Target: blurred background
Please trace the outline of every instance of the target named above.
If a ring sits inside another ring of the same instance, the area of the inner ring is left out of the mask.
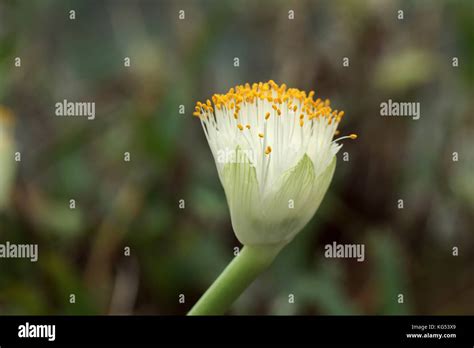
[[[233,257],[235,247],[240,247],[232,231],[228,209],[210,151],[198,120],[191,116],[195,102],[240,83],[271,80],[316,93],[347,113],[341,125],[342,134],[357,132],[359,139],[343,143],[333,183],[315,218],[280,255],[272,267],[247,290],[228,313],[237,314],[474,314],[474,228],[474,1],[462,1],[234,1],[50,1],[0,1],[0,243],[38,243],[40,257],[36,264],[24,259],[0,259],[0,314],[185,314]],[[388,100],[421,102],[421,119],[380,117],[380,103]],[[55,103],[65,100],[96,102],[96,120],[55,116]],[[365,260],[324,258],[325,243],[365,243]],[[124,161],[124,152],[130,152],[130,162]],[[125,57],[130,58],[130,67],[123,66]],[[349,66],[343,66],[343,57],[349,57]],[[21,161],[15,162],[15,152],[21,153]],[[459,247],[459,256],[453,256],[453,247]],[[76,209],[70,209],[70,200],[75,199]],[[458,57],[458,66],[453,68],[453,57]],[[398,209],[399,199],[403,199],[404,209]],[[398,303],[398,294],[403,294],[404,303]],[[341,160],[346,151],[350,161]]]

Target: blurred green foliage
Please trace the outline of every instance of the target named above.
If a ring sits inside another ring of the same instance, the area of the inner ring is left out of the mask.
[[[0,1],[0,104],[12,110],[15,118],[14,143],[0,166],[2,179],[15,151],[21,151],[22,161],[15,164],[17,174],[0,215],[0,242],[39,243],[39,261],[0,259],[0,314],[185,314],[233,256],[235,247],[240,247],[233,234],[226,202],[208,146],[198,121],[191,116],[194,103],[240,83],[272,79],[331,98],[333,104],[346,111],[342,133],[359,133],[359,140],[345,143],[338,157],[347,150],[351,161],[340,160],[330,190],[315,218],[282,253],[270,270],[254,283],[235,304],[232,314],[472,314],[474,195],[474,123],[474,3],[470,1],[204,1],[52,1]],[[379,117],[379,104],[388,99],[421,102],[421,120]],[[96,120],[54,117],[54,104],[61,100],[96,101]],[[324,245],[333,242],[366,244],[366,261],[324,259]],[[76,199],[77,209],[69,210],[69,199]],[[350,57],[350,67],[342,67],[343,57]],[[233,57],[240,57],[240,68],[233,67]],[[404,210],[397,209],[397,199],[404,199]],[[21,68],[13,66],[15,57],[21,57]],[[76,10],[76,20],[69,20],[69,10]],[[288,10],[295,10],[295,20],[288,20]],[[178,10],[185,10],[185,20],[178,20]],[[130,57],[131,67],[123,67],[124,57]],[[452,57],[459,57],[459,67],[452,67]],[[458,257],[451,256],[454,246],[460,247]],[[124,152],[131,153],[131,162],[124,162]],[[404,20],[396,19],[399,9],[404,11]],[[180,104],[185,106],[185,115],[178,114]],[[404,304],[397,303],[399,293],[404,295]],[[185,209],[178,208],[180,199],[185,199]],[[185,295],[185,304],[178,301],[180,293]],[[453,152],[459,153],[459,161],[453,161]]]

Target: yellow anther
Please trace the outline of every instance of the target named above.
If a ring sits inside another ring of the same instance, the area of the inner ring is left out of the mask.
[[[264,134],[262,133],[258,133],[258,136],[261,138],[265,137],[264,136]]]
[[[351,139],[357,139],[358,135],[357,137],[357,134],[350,134],[349,137]]]
[[[272,150],[271,146],[267,146],[265,150],[265,154],[268,155],[270,154]]]
[[[251,127],[248,123],[246,126],[247,129],[250,129]]]
[[[238,129],[242,131],[243,129],[243,128],[242,124],[238,124],[237,127],[240,128]]]
[[[314,101],[315,95],[315,91],[310,91],[307,93],[296,88],[289,88],[284,84],[280,85],[276,84],[272,79],[267,82],[247,83],[230,88],[226,94],[214,94],[211,98],[206,100],[205,103],[197,102],[194,111],[193,115],[202,117],[210,115],[216,117],[214,110],[223,110],[228,111],[238,120],[242,104],[245,103],[246,112],[250,113],[249,117],[257,118],[260,109],[256,106],[257,101],[263,103],[265,108],[271,107],[279,117],[285,112],[297,112],[300,116],[301,126],[303,126],[305,119],[311,120],[314,118],[320,118],[324,117],[327,124],[339,123],[344,113],[343,111],[333,110],[330,105],[330,100],[318,98]],[[267,121],[270,117],[272,112],[265,112],[264,116]],[[229,117],[229,113],[219,113],[219,117]],[[240,127],[250,129],[248,124]],[[280,106],[284,104],[284,108]]]

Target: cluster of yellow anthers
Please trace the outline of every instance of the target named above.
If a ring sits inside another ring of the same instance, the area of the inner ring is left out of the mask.
[[[286,84],[279,85],[272,80],[271,81],[240,85],[232,88],[225,94],[215,94],[205,102],[197,102],[193,115],[199,117],[208,130],[215,127],[228,135],[229,126],[242,132],[248,130],[260,138],[266,138],[268,134],[266,125],[266,121],[273,121],[270,129],[286,129],[300,126],[303,131],[302,135],[321,134],[320,132],[312,132],[313,126],[324,124],[331,129],[323,134],[333,136],[340,132],[336,129],[344,114],[344,111],[333,110],[330,105],[330,100],[314,99],[315,95],[314,91],[307,93],[296,88],[287,88]],[[273,149],[265,141],[266,146],[264,152],[268,155]],[[334,141],[346,138],[356,139],[357,135],[351,134]],[[293,129],[289,134],[294,135]],[[280,123],[279,118],[285,121]]]
[[[272,107],[278,116],[282,115],[281,105],[286,103],[287,108],[296,113],[300,109],[300,124],[303,125],[305,116],[309,119],[317,117],[327,117],[329,122],[335,121],[339,122],[344,115],[344,111],[331,110],[329,98],[323,101],[319,98],[313,100],[315,94],[314,90],[308,93],[295,88],[287,88],[286,84],[279,85],[272,80],[264,83],[262,82],[250,84],[240,85],[230,89],[227,94],[214,94],[211,99],[214,104],[216,109],[220,110],[222,109],[233,110],[234,116],[237,120],[242,103],[253,103],[258,99],[272,103]],[[213,113],[214,109],[209,98],[205,103],[197,102],[193,115],[199,117],[208,113]],[[267,112],[265,116],[266,120],[270,117],[270,113]]]

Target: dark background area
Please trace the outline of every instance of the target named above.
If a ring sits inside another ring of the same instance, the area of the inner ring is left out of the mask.
[[[474,1],[195,1],[14,1],[0,0],[0,242],[38,243],[39,261],[0,259],[0,314],[185,314],[233,256],[234,248],[240,246],[232,231],[227,205],[210,151],[198,120],[192,117],[194,103],[240,83],[273,80],[308,91],[314,89],[318,97],[331,99],[332,105],[347,112],[341,126],[342,134],[358,133],[359,139],[343,143],[333,183],[314,219],[279,256],[274,265],[247,290],[229,312],[239,314],[473,314],[474,210]],[[96,102],[96,120],[55,116],[55,103],[65,100]],[[421,103],[421,119],[380,117],[380,103],[389,100]],[[366,261],[324,258],[325,243],[365,243]],[[13,160],[16,151],[21,151],[21,163]],[[76,209],[69,209],[69,199],[76,199]],[[124,67],[124,57],[130,57],[131,67]],[[124,152],[130,152],[131,162],[124,162]],[[69,10],[75,10],[76,20],[69,19]],[[350,59],[349,67],[342,66],[344,56]],[[15,57],[21,57],[21,67],[15,67]],[[452,66],[453,57],[459,58],[459,67]],[[185,20],[178,19],[180,9],[185,11]],[[350,161],[342,161],[343,152],[348,152]],[[404,304],[397,303],[399,293],[404,295]],[[296,14],[292,21],[287,17],[290,9]],[[239,57],[240,67],[234,67],[234,57]],[[398,209],[398,199],[403,199],[404,209]],[[459,247],[459,256],[453,256],[453,247]],[[76,303],[70,303],[70,294],[76,294]],[[179,303],[179,294],[185,295],[185,303]],[[401,9],[405,19],[397,19]],[[128,246],[131,256],[123,255]],[[186,208],[178,207],[182,198]]]

